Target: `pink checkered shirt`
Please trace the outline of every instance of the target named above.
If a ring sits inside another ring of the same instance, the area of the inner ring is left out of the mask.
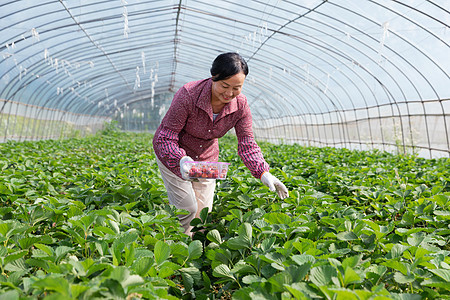
[[[175,95],[169,108],[153,138],[153,148],[158,159],[170,170],[181,178],[179,162],[182,157],[187,155],[196,161],[218,161],[219,152],[218,139],[226,134],[234,126],[238,141],[238,154],[253,176],[259,179],[264,172],[269,170],[269,166],[264,159],[260,148],[255,141],[252,129],[252,117],[246,98],[242,93],[224,107],[214,121],[211,103],[212,82],[210,78],[185,84]]]

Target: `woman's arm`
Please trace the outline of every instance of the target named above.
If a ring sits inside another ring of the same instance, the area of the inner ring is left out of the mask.
[[[236,123],[235,128],[236,133],[238,140],[238,154],[241,158],[246,166],[254,177],[260,179],[263,173],[269,170],[269,165],[265,160],[262,153],[260,148],[257,144],[254,138],[252,127],[252,118],[249,106],[246,102],[243,108],[243,114],[241,119]]]
[[[155,141],[154,146],[159,154],[159,158],[169,169],[179,168],[179,162],[182,157],[186,155],[186,151],[179,146],[178,141],[178,137],[180,132],[185,126],[189,113],[189,108],[187,104],[189,100],[189,95],[185,88],[181,88],[175,95],[172,102],[161,123],[160,128],[155,137]]]
[[[238,153],[241,158],[254,177],[261,179],[262,183],[268,187],[271,191],[276,192],[281,199],[284,199],[289,196],[289,192],[284,184],[269,172],[269,166],[266,161],[265,161],[261,151],[254,138],[252,130],[252,120],[250,110],[246,104],[243,117],[238,122],[235,127],[238,138]]]

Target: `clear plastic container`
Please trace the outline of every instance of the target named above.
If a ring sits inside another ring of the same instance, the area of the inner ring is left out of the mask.
[[[194,161],[189,161],[185,162],[188,166],[189,170],[189,177],[191,178],[214,179],[218,179],[222,180],[226,179],[228,170],[230,163],[222,162],[216,162]]]

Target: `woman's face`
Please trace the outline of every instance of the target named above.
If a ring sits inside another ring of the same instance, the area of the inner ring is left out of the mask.
[[[238,73],[226,79],[217,81],[213,81],[212,86],[212,96],[213,100],[218,101],[224,104],[228,103],[238,96],[240,94],[246,77],[244,73]]]

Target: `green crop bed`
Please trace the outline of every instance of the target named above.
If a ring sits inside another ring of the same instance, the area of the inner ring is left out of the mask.
[[[273,173],[282,180],[290,191],[290,197],[282,201],[250,174],[237,155],[236,139],[229,136],[221,139],[221,161],[231,162],[228,180],[218,181],[213,212],[202,211],[201,218],[193,221],[195,234],[192,240],[183,234],[176,215],[182,212],[169,205],[151,146],[152,135],[111,132],[81,139],[0,144],[0,299],[316,299],[450,299],[450,159],[429,160],[410,156],[396,156],[379,151],[363,152],[329,148],[317,148],[259,143]]]

